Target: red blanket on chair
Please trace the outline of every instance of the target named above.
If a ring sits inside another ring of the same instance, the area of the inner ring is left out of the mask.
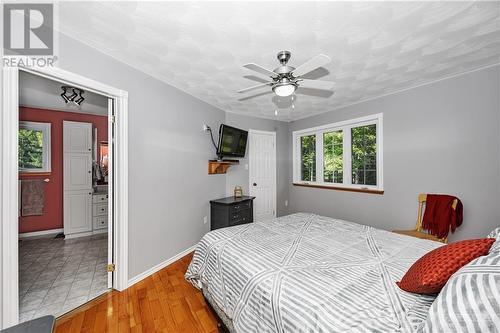
[[[426,207],[422,223],[422,228],[426,230],[431,234],[441,239],[447,237],[450,229],[453,233],[456,228],[462,224],[463,218],[463,206],[460,200],[453,196],[446,195],[428,194],[426,201]],[[455,199],[457,199],[457,204],[456,209],[453,209],[452,204]]]

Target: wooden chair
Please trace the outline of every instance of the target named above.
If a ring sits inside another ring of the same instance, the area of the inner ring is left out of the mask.
[[[425,203],[427,198],[427,194],[419,194],[418,197],[419,206],[418,207],[418,214],[415,229],[411,230],[393,230],[393,232],[423,239],[427,239],[444,243],[447,243],[447,237],[441,239],[435,236],[428,233],[422,229],[422,222]],[[457,203],[458,203],[456,198],[452,204],[452,208],[456,210]]]

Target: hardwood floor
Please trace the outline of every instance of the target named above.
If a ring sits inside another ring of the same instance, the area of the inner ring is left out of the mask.
[[[191,333],[202,332],[218,332],[217,319],[207,305],[201,292],[188,283],[184,278],[184,274],[193,254],[190,254],[134,285],[122,292],[112,291],[57,319],[55,333],[76,332],[187,332]]]

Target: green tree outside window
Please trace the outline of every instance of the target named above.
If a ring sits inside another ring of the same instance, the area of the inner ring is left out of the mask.
[[[323,134],[323,147],[324,169],[324,182],[337,183],[343,183],[343,130],[328,132]]]
[[[19,169],[41,169],[43,166],[43,135],[42,131],[19,128]]]
[[[309,135],[301,137],[301,180],[306,181],[316,181],[316,135]]]
[[[377,161],[376,124],[351,128],[352,162],[352,184],[369,185],[377,185],[377,176],[376,163]]]

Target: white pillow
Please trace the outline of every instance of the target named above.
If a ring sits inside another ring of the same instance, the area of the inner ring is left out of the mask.
[[[492,231],[489,233],[487,237],[490,238],[496,238],[498,240],[500,237],[500,227],[498,227],[496,228]]]
[[[484,256],[477,258],[452,275],[431,306],[425,323],[417,331],[426,333],[473,332],[500,332],[500,251],[496,251]]]
[[[490,238],[496,238],[496,240],[494,244],[491,247],[489,251],[490,253],[495,252],[500,252],[500,227],[498,227],[489,233],[487,237]]]

